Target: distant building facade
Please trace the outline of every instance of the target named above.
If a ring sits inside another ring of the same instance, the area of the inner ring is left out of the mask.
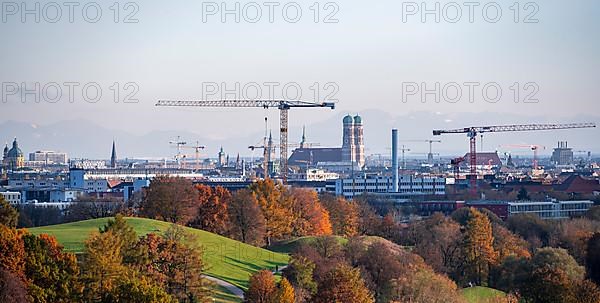
[[[1,195],[4,199],[5,200],[12,205],[20,204],[22,200],[21,199],[21,193],[19,192],[14,192],[10,191],[8,192],[0,192],[0,197]]]
[[[29,154],[29,161],[36,162],[41,162],[47,164],[45,165],[54,164],[64,165],[68,164],[68,158],[66,153],[57,152],[51,151],[36,151]]]
[[[573,160],[573,149],[568,147],[568,142],[564,141],[559,141],[557,146],[553,151],[551,158],[551,162],[556,165],[572,165],[574,161]]]
[[[366,176],[351,178],[341,178],[336,180],[335,185],[335,194],[349,199],[364,194],[376,194],[389,193],[393,192],[393,177],[385,176],[364,175]],[[399,179],[399,195],[408,196],[442,195],[446,195],[446,179],[441,177],[418,177],[411,175],[401,175]]]

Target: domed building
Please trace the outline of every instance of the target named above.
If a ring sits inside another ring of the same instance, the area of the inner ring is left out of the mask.
[[[3,156],[3,165],[8,169],[13,170],[18,169],[24,167],[25,161],[24,155],[22,151],[18,145],[17,139],[15,138],[12,144],[12,148],[8,150],[8,146],[5,146]]]

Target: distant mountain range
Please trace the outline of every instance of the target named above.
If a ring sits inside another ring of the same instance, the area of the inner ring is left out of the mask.
[[[243,156],[252,155],[247,146],[254,144],[263,136],[262,132],[248,133],[223,140],[211,140],[202,134],[186,130],[177,130],[151,131],[141,136],[125,130],[116,130],[81,119],[76,120],[67,120],[47,125],[10,121],[0,123],[0,140],[11,144],[13,137],[17,137],[21,148],[26,154],[36,150],[53,150],[66,152],[73,158],[109,159],[111,150],[112,140],[115,139],[119,158],[172,158],[176,153],[176,149],[167,144],[179,136],[191,145],[197,140],[206,147],[204,156],[215,157],[221,145],[233,158],[238,152]],[[419,140],[432,138],[432,129],[458,128],[470,126],[533,123],[600,122],[600,116],[580,116],[558,119],[509,114],[485,113],[472,113],[446,114],[431,112],[391,113],[378,110],[367,110],[359,113],[363,118],[367,154],[389,154],[391,129],[399,128],[400,140]],[[566,141],[576,150],[588,150],[600,152],[600,128],[592,129],[486,134],[483,138],[483,149],[487,151],[494,150],[508,151],[510,149],[499,146],[509,144],[539,144],[547,146],[540,154],[549,154],[559,141]],[[322,146],[341,146],[342,124],[343,112],[325,121],[306,125],[307,137],[308,142],[318,142]],[[444,142],[434,145],[434,151],[444,155],[462,155],[468,150],[467,137],[459,134],[437,137]],[[409,154],[415,156],[428,151],[428,144],[417,142],[400,142],[412,150]],[[291,121],[289,142],[300,142],[301,126]],[[531,151],[512,149],[513,154],[529,155]],[[477,147],[481,150],[481,137]],[[261,152],[256,150],[255,155],[260,156]],[[274,132],[275,140],[280,135]]]

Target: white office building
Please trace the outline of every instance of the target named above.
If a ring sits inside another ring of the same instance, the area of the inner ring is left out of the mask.
[[[362,194],[393,193],[393,177],[382,176],[365,175],[361,177],[349,178],[341,178],[336,180],[335,191],[336,195],[342,195],[346,198],[351,198]],[[419,177],[411,175],[400,175],[399,180],[398,193],[407,196],[441,195],[445,195],[446,178],[437,177]]]
[[[22,203],[21,197],[21,193],[19,192],[13,192],[7,191],[9,192],[0,192],[0,195],[8,202],[13,205]]]

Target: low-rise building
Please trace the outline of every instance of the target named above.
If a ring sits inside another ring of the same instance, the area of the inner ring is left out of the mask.
[[[335,191],[335,195],[341,195],[349,199],[355,196],[366,194],[372,194],[393,193],[393,177],[376,175],[363,175],[362,177],[348,178],[341,178],[336,180]],[[397,195],[405,197],[415,196],[436,195],[445,195],[446,191],[446,182],[445,178],[439,177],[419,177],[411,175],[401,175],[399,178],[399,183]]]
[[[13,205],[22,203],[21,197],[21,193],[20,192],[16,192],[9,191],[5,192],[0,192],[0,195],[9,203]]]

